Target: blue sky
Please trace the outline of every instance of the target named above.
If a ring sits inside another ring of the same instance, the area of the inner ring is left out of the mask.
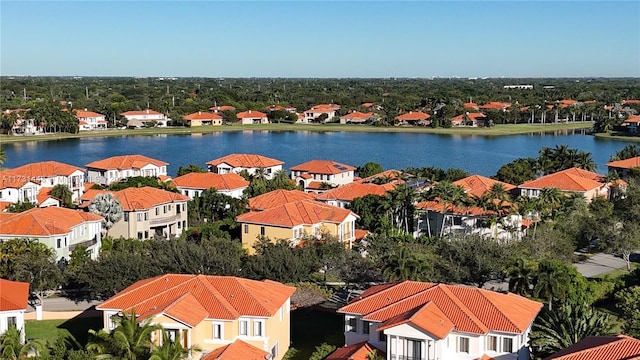
[[[0,0],[0,75],[14,75],[266,77],[593,77],[640,77],[640,2],[593,1],[537,2],[515,1],[287,1],[283,2],[271,1],[96,1],[46,2]]]

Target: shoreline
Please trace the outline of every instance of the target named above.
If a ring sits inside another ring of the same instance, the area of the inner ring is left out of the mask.
[[[116,129],[86,131],[75,134],[64,133],[24,136],[0,135],[0,144],[6,144],[37,141],[49,141],[69,139],[100,137],[129,136],[177,135],[206,134],[235,131],[298,131],[321,132],[351,132],[374,133],[418,133],[444,135],[475,136],[504,136],[537,133],[548,133],[558,131],[590,129],[592,122],[580,122],[578,123],[550,124],[520,124],[496,125],[490,128],[441,128],[419,127],[376,127],[368,125],[317,124],[284,124],[280,123],[272,124],[207,126],[189,128],[181,127],[154,128],[144,129],[126,129],[122,130]],[[614,140],[627,140],[625,139],[610,138]],[[640,137],[634,140],[640,141]]]
[[[598,133],[594,134],[594,136],[599,139],[606,140],[621,141],[636,142],[640,142],[640,136],[629,136],[623,135],[619,133],[612,134],[610,133]]]

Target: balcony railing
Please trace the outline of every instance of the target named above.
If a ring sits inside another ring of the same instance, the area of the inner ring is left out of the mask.
[[[166,225],[166,224],[174,222],[179,219],[179,214],[175,214],[175,215],[164,217],[151,219],[149,222],[150,225]]]
[[[97,244],[97,239],[95,236],[93,239],[82,242],[75,244],[69,246],[69,251],[73,251],[76,247],[82,246],[86,248],[90,248],[89,247],[94,245]]]

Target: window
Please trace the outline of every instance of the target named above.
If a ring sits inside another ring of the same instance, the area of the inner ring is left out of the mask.
[[[180,229],[181,229],[181,222],[177,222],[177,228]]]
[[[458,340],[458,352],[470,353],[469,352],[469,338],[465,337],[459,337]]]
[[[511,353],[513,352],[513,339],[508,337],[503,337],[502,340],[502,352]]]
[[[139,222],[143,220],[143,213],[139,213],[135,214],[137,215],[137,221]]]
[[[163,213],[167,213],[167,205],[164,205],[163,208]]]
[[[182,204],[182,211],[186,211],[186,205],[184,204]]]
[[[248,234],[249,230],[249,228],[248,224],[245,224],[244,227],[244,233],[247,234]]]
[[[137,235],[139,240],[142,240],[143,238],[143,234],[142,232],[138,232]]]
[[[256,337],[262,337],[263,335],[263,323],[262,321],[254,320],[253,323],[253,336]]]
[[[407,348],[406,349],[407,359],[420,359],[422,358],[421,351],[421,341],[419,340],[408,340],[410,339],[406,340],[406,344]]]
[[[159,207],[156,207],[155,210],[155,215],[159,215]]]
[[[62,246],[61,245],[61,240],[59,237],[57,240],[57,247],[59,250]]]
[[[222,339],[223,337],[223,325],[220,323],[214,323],[213,326],[213,339]]]
[[[345,324],[347,333],[348,332],[357,332],[357,318],[354,317],[346,319],[346,324]]]
[[[364,321],[362,322],[363,326],[363,334],[369,334],[370,332],[370,322],[366,321]]]
[[[144,219],[145,221],[148,220],[149,215],[148,212],[144,212]]]
[[[276,358],[278,355],[278,342],[276,342],[272,348],[271,351],[272,358]]]
[[[164,331],[167,335],[171,343],[175,343],[179,335],[179,330],[172,329],[168,329]]]
[[[126,212],[124,214],[124,221],[127,222],[129,221],[129,214],[130,213]]]
[[[379,341],[384,342],[386,342],[386,336],[383,331],[380,331],[379,334]]]
[[[240,320],[239,323],[239,335],[248,335],[248,321],[246,320]]]
[[[17,317],[13,316],[7,318],[7,326],[10,327],[17,327]]]
[[[487,339],[487,350],[493,351],[497,351],[497,337],[495,336],[488,336]]]
[[[261,236],[265,236],[265,229],[262,225],[260,228],[260,234]]]

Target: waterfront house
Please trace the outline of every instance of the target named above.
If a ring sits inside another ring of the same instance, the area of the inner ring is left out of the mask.
[[[387,192],[393,190],[396,184],[390,183],[380,185],[368,182],[357,181],[328,190],[316,195],[316,200],[330,205],[342,208],[348,207],[354,199],[366,196],[367,195],[375,195],[383,197],[385,196]]]
[[[267,193],[253,197],[248,199],[248,203],[250,211],[261,211],[289,203],[299,201],[314,201],[314,195],[298,190],[288,190],[278,189]]]
[[[240,113],[236,114],[237,119],[238,119],[240,124],[244,125],[255,124],[268,124],[269,122],[268,118],[266,114],[259,111],[251,110],[240,112]]]
[[[198,112],[186,115],[182,118],[187,122],[188,122],[190,127],[194,127],[212,125],[222,125],[222,116],[215,113],[198,111]]]
[[[39,189],[39,182],[36,180],[32,181],[25,176],[15,173],[10,170],[7,170],[0,172],[0,201],[11,204],[14,204],[20,202],[25,202],[38,203],[37,196]]]
[[[265,352],[274,360],[282,359],[290,345],[290,299],[296,288],[269,280],[256,281],[237,277],[178,274],[166,274],[137,282],[95,307],[103,313],[103,326],[106,331],[112,331],[116,325],[112,318],[134,311],[140,320],[150,319],[153,324],[162,325],[165,332],[175,340],[180,335],[180,340],[185,348],[198,346],[203,351],[203,359],[255,359],[254,354],[260,350]],[[163,339],[159,329],[151,336],[159,345]],[[256,348],[255,350],[246,349],[246,345]]]
[[[10,199],[15,199],[16,201],[23,201],[28,200],[37,204],[37,193],[41,187],[52,187],[58,185],[65,185],[72,191],[72,201],[77,201],[81,196],[84,190],[85,169],[74,166],[54,161],[46,161],[41,162],[32,163],[0,172],[4,186],[11,186],[13,190],[19,185],[22,189],[21,195],[11,191],[9,195],[0,194],[0,200],[11,201]],[[26,184],[27,188],[23,188]]]
[[[206,163],[209,171],[217,174],[238,173],[245,170],[251,175],[256,175],[257,171],[262,171],[267,180],[273,178],[274,174],[282,169],[283,162],[279,160],[260,155],[250,154],[230,154],[223,157],[212,160]]]
[[[349,210],[312,201],[303,200],[284,204],[257,212],[250,212],[239,215],[237,221],[241,227],[242,246],[250,252],[254,254],[254,245],[259,238],[267,238],[273,241],[280,239],[287,239],[292,246],[298,245],[300,241],[306,238],[319,238],[323,235],[330,235],[346,245],[350,249],[355,239],[355,222],[358,216]]]
[[[631,169],[635,169],[640,172],[640,156],[631,158],[617,161],[613,161],[606,164],[610,172],[615,171],[619,177],[625,180],[629,178],[629,174]]]
[[[106,129],[108,123],[105,115],[98,113],[90,111],[86,108],[83,110],[75,110],[74,113],[75,118],[78,120],[79,128],[80,131],[88,131],[100,129]]]
[[[632,337],[620,334],[615,336],[590,336],[582,339],[576,343],[544,359],[545,360],[640,360],[640,340]]]
[[[298,122],[303,123],[313,123],[318,122],[322,114],[326,114],[327,116],[323,122],[330,122],[336,117],[337,111],[341,108],[340,105],[334,104],[319,104],[314,106],[310,109],[304,112],[304,117],[300,118]]]
[[[330,188],[348,184],[354,181],[354,175],[355,167],[333,161],[325,160],[314,160],[295,166],[291,168],[291,179],[296,181],[296,184],[303,188],[305,192],[322,192]]]
[[[12,281],[0,278],[0,335],[5,333],[9,327],[14,326],[20,332],[21,342],[24,343],[25,337],[24,316],[28,306],[29,290],[30,283]]]
[[[139,122],[143,124],[148,127],[153,124],[159,127],[166,126],[168,119],[166,115],[151,109],[145,109],[147,110],[135,111],[129,111],[119,114],[126,119],[126,121]]]
[[[239,175],[234,173],[218,174],[209,172],[203,173],[197,173],[196,172],[186,174],[182,176],[174,178],[172,181],[181,194],[188,196],[191,201],[195,196],[199,196],[208,189],[215,188],[216,192],[228,196],[238,199],[242,198],[243,192],[248,186],[249,182]]]
[[[386,359],[446,359],[451,360],[492,359],[519,360],[529,359],[528,338],[533,322],[543,305],[538,302],[510,293],[500,293],[468,286],[406,281],[372,286],[345,306],[339,309],[338,313],[344,314],[345,342],[347,346],[364,342],[386,353]]]
[[[451,184],[461,186],[470,197],[478,197],[486,193],[491,193],[496,185],[501,186],[504,191],[508,194],[512,192],[516,189],[516,186],[508,183],[503,182],[475,174],[462,179],[456,181]]]
[[[92,259],[97,258],[101,244],[102,217],[98,215],[59,207],[49,207],[45,208],[33,208],[21,213],[0,213],[0,242],[17,238],[35,239],[55,251],[57,261],[63,258],[69,259],[74,248],[81,246],[87,248]]]
[[[372,112],[364,113],[358,111],[354,111],[346,115],[340,117],[340,124],[358,124],[369,123],[373,121],[378,115]]]
[[[411,112],[397,116],[396,119],[399,125],[413,125],[413,126],[417,125],[426,126],[430,125],[431,121],[429,120],[431,116],[428,114],[418,111],[409,111]]]
[[[101,185],[106,186],[119,181],[130,177],[145,176],[159,177],[163,176],[167,176],[167,167],[168,163],[141,155],[124,155],[120,156],[116,156],[96,161],[86,165],[88,172],[88,181],[96,183]]]
[[[467,113],[452,117],[451,122],[453,127],[465,126],[478,127],[487,126],[487,119],[485,115],[481,113],[477,112],[465,112]]]
[[[636,115],[631,115],[623,122],[625,123],[627,132],[635,134],[636,133],[638,133],[638,129],[640,128],[640,116]]]
[[[575,167],[547,175],[541,177],[524,183],[518,186],[521,195],[531,197],[539,197],[540,193],[543,188],[556,188],[568,194],[573,193],[579,193],[583,195],[588,203],[597,196],[608,198],[609,192],[609,184],[604,182],[604,176]]]

